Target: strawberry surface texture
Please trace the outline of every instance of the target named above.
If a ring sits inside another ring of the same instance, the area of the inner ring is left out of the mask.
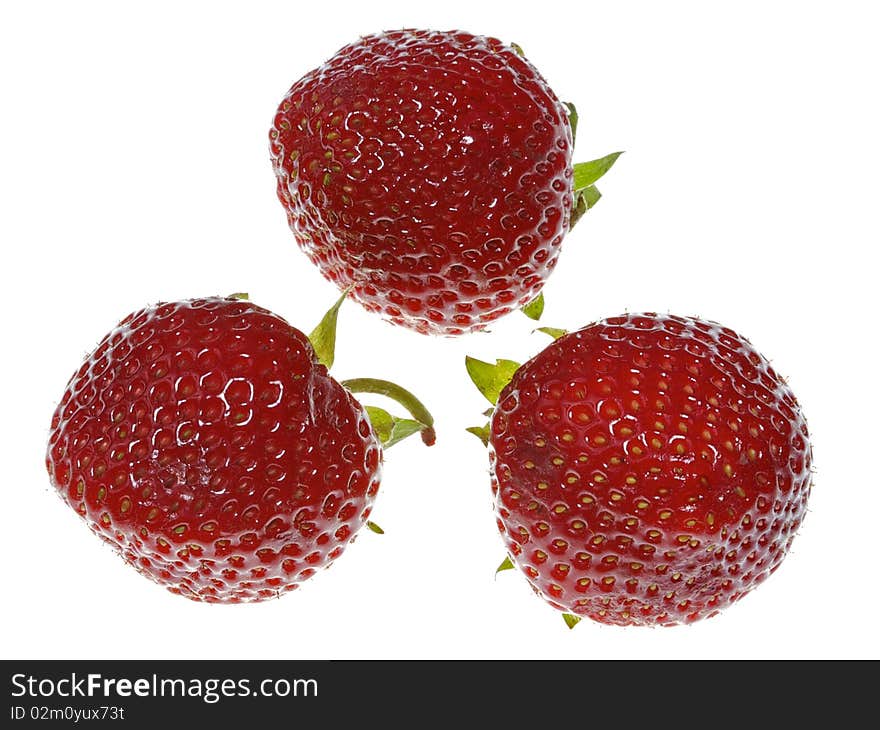
[[[535,298],[555,265],[572,210],[572,132],[567,111],[542,77],[517,48],[495,39],[456,31],[403,30],[361,37],[295,83],[281,102],[270,131],[271,156],[277,179],[277,190],[296,240],[321,273],[368,309],[395,323],[429,335],[456,335],[485,328],[488,323]]]
[[[501,392],[491,419],[489,440],[492,486],[498,526],[513,562],[549,604],[573,616],[619,625],[673,625],[712,616],[753,589],[780,566],[805,515],[811,484],[811,450],[806,422],[793,393],[762,355],[734,331],[701,319],[651,314],[632,314],[606,319],[561,337],[518,370]]]
[[[205,298],[155,305],[130,314],[100,342],[69,382],[52,420],[46,466],[61,497],[134,568],[174,592],[200,602],[257,602],[291,590],[337,558],[366,521],[379,486],[382,454],[363,407],[320,365],[306,336],[276,315],[249,302],[228,298]]]

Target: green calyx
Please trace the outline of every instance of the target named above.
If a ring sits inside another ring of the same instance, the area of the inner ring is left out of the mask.
[[[572,132],[572,142],[575,143],[579,118],[576,107],[573,103],[567,102],[563,102],[563,104],[566,108],[568,112],[569,121]]]
[[[585,190],[591,186],[603,176],[614,164],[619,157],[624,152],[621,151],[612,153],[601,158],[581,163],[576,163],[573,168],[573,187],[576,192],[580,192]]]
[[[543,293],[539,293],[535,298],[521,308],[520,311],[532,320],[538,321],[543,314],[545,303]]]
[[[366,393],[382,395],[395,401],[406,409],[411,418],[401,418],[393,415],[381,408],[373,406],[365,406],[373,431],[386,449],[415,433],[420,433],[423,442],[430,447],[436,440],[433,417],[421,401],[408,390],[390,381],[371,378],[356,378],[342,381],[341,385],[353,393]],[[335,358],[336,335],[339,309],[351,290],[346,290],[326,313],[308,337],[314,350],[317,361],[329,369],[333,366]]]
[[[488,447],[488,443],[490,435],[490,427],[488,422],[481,426],[474,426],[466,428],[465,430],[479,438],[485,447]]]
[[[514,564],[509,556],[505,556],[504,560],[500,563],[495,572],[496,576],[501,572],[514,569]]]
[[[565,623],[568,628],[572,629],[581,621],[581,617],[570,613],[563,613],[562,616]]]
[[[377,524],[371,521],[366,521],[366,526],[369,530],[377,534],[384,535],[385,531]]]
[[[569,333],[564,329],[551,327],[541,327],[534,330],[550,336],[550,337],[555,340]]]
[[[595,183],[607,173],[623,152],[619,151],[602,157],[573,165],[572,186],[573,201],[569,224],[569,232],[583,216],[589,210],[599,201],[602,195]],[[544,310],[544,303],[543,294],[538,295],[520,309],[525,315],[534,320],[539,320]],[[568,114],[569,123],[572,133],[572,145],[574,146],[577,136],[579,117],[575,104],[568,102],[563,102]]]
[[[503,359],[496,359],[495,364],[486,362],[467,356],[465,360],[466,369],[473,383],[492,406],[483,413],[491,419],[496,404],[504,387],[509,383],[521,365],[515,361]],[[480,439],[484,446],[488,446],[490,435],[490,422],[481,425],[469,427],[465,430]],[[535,330],[547,335],[555,340],[567,334],[568,330],[552,327],[540,327]],[[543,309],[543,298],[540,294],[540,308]]]
[[[502,390],[510,381],[520,366],[518,362],[502,359],[496,360],[495,364],[489,363],[470,357],[466,357],[466,369],[472,381],[485,398],[494,406],[496,404]],[[481,426],[472,426],[465,430],[479,438],[484,446],[488,446],[490,434],[490,426],[488,422]],[[490,418],[494,408],[490,408],[484,414]]]
[[[521,365],[514,361],[503,359],[497,359],[494,365],[468,356],[465,363],[467,371],[476,387],[494,407],[502,390],[510,381]]]
[[[570,231],[584,214],[597,203],[601,196],[601,192],[596,188],[595,184],[614,164],[622,152],[615,152],[603,157],[573,165],[573,203],[569,229]],[[564,104],[568,111],[569,121],[572,131],[572,141],[575,143],[579,117],[575,105],[566,101]]]
[[[308,337],[314,349],[318,362],[330,369],[334,363],[335,355],[336,335],[339,309],[350,291],[346,290],[326,313]]]

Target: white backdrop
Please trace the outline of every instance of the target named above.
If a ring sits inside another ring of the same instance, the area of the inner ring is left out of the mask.
[[[2,390],[4,608],[0,634],[3,658],[612,658],[880,657],[876,555],[878,368],[876,298],[880,151],[876,72],[880,65],[873,3],[679,2],[478,3],[471,1],[337,3],[30,2],[0,9],[0,62],[4,111],[0,117],[0,233],[4,254]],[[583,161],[621,148],[627,152],[600,184],[604,197],[566,241],[559,266],[546,287],[544,324],[572,328],[627,310],[657,310],[715,318],[747,336],[789,380],[810,421],[817,473],[808,516],[787,560],[771,579],[716,619],[677,629],[609,628],[585,621],[571,632],[515,572],[492,576],[504,553],[491,510],[485,450],[465,430],[487,405],[467,380],[463,356],[527,358],[548,342],[519,313],[503,319],[490,334],[434,340],[392,327],[348,302],[341,312],[335,375],[390,377],[421,395],[438,420],[438,443],[431,451],[414,439],[390,450],[374,517],[387,534],[364,533],[335,565],[280,601],[240,606],[199,606],[142,579],[96,539],[50,488],[42,459],[50,416],[69,376],[104,333],[126,313],[148,302],[241,291],[308,331],[337,295],[296,247],[274,192],[267,133],[276,105],[291,83],[361,34],[403,26],[464,29],[519,43],[563,99],[576,101],[581,115],[576,156]]]

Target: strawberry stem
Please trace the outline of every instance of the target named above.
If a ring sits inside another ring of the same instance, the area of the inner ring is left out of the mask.
[[[368,393],[382,395],[395,401],[408,411],[413,418],[422,426],[420,433],[423,441],[427,446],[434,445],[436,438],[433,417],[421,401],[409,391],[398,385],[389,381],[371,378],[357,378],[342,381],[341,384],[352,393]]]

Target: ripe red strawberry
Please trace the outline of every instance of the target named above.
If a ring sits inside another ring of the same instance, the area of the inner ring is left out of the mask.
[[[155,305],[130,314],[106,336],[71,379],[53,418],[47,456],[50,478],[64,500],[136,569],[176,593],[198,601],[231,602],[263,600],[291,590],[338,557],[368,519],[380,482],[382,449],[365,410],[348,390],[330,376],[305,335],[271,312],[236,298],[206,298]],[[330,360],[336,315],[336,306],[312,337]]]
[[[535,298],[556,263],[562,240],[570,225],[599,195],[592,183],[611,166],[617,154],[585,164],[573,173],[571,161],[575,115],[571,116],[518,47],[457,31],[403,30],[362,37],[295,83],[280,103],[270,134],[272,159],[282,203],[297,241],[320,271],[369,310],[421,333],[455,335],[484,328],[487,323]]]
[[[749,592],[781,564],[804,517],[811,481],[811,451],[806,423],[793,393],[761,354],[732,330],[694,318],[637,313],[603,320],[560,338],[517,370],[499,395],[488,435],[497,523],[513,561],[548,603],[567,613],[570,624],[581,615],[609,624],[667,625],[709,617]],[[504,372],[504,360],[496,367],[470,360],[469,368],[486,392],[485,376]]]

